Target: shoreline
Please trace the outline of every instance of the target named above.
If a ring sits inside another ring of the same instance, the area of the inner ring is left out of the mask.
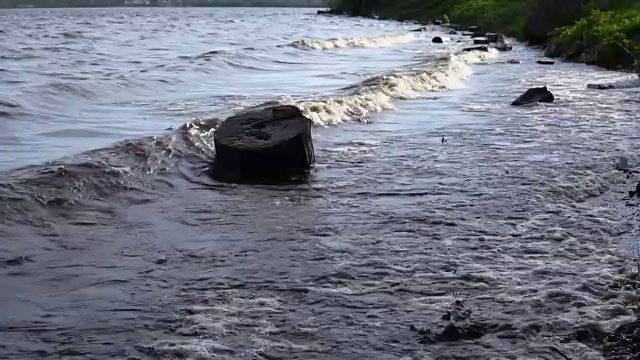
[[[365,8],[348,0],[340,0],[327,10],[318,12],[317,14],[372,18],[384,20],[413,21],[423,25],[445,25],[450,23],[467,28],[478,25],[484,32],[499,33],[525,43],[528,47],[541,51],[546,57],[574,63],[593,65],[608,70],[640,74],[640,44],[636,44],[640,34],[635,34],[636,26],[640,29],[640,9],[612,6],[608,9],[601,10],[593,5],[581,0],[572,0],[565,10],[558,15],[548,3],[552,0],[529,0],[515,3],[510,7],[498,1],[479,2],[471,1],[457,6],[452,0],[435,5],[426,5],[420,9],[415,9],[408,5],[381,6]]]

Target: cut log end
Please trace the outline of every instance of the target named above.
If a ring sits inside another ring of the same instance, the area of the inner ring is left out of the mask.
[[[315,161],[314,151],[311,134],[311,122],[296,106],[275,106],[230,117],[221,123],[215,134],[214,140],[216,153],[213,165],[210,169],[210,174],[215,180],[238,183],[269,182],[281,179],[285,181],[290,178],[303,176]]]

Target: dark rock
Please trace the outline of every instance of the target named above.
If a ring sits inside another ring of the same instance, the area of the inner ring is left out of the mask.
[[[475,36],[475,33],[471,32],[468,32],[466,31],[461,34],[464,36],[468,36],[470,37]]]
[[[482,32],[482,29],[478,26],[470,26],[466,28],[467,33],[468,32],[472,32],[475,33]]]
[[[443,39],[440,37],[437,36],[432,39],[432,43],[443,43]]]
[[[456,35],[458,34],[457,31],[453,30],[452,30],[447,33],[450,35]]]
[[[541,102],[548,103],[552,103],[555,99],[553,94],[548,90],[547,85],[542,87],[530,88],[523,94],[513,101],[511,105],[517,106]]]
[[[33,260],[31,256],[19,256],[19,257],[8,259],[1,262],[6,266],[17,266],[22,265],[28,262],[33,262]]]
[[[333,9],[328,9],[330,10],[319,10],[317,11],[317,15],[339,15],[342,13],[338,11]]]
[[[543,65],[552,65],[556,63],[552,60],[538,60],[537,63]]]
[[[502,52],[511,51],[513,50],[513,48],[511,44],[505,43],[501,43],[503,44],[498,44],[494,46],[495,49]]]
[[[314,149],[311,134],[311,122],[296,106],[275,106],[230,117],[221,123],[216,131],[214,139],[216,154],[210,173],[213,178],[220,181],[239,183],[281,180],[306,174],[310,167],[315,161]]]
[[[519,60],[512,60],[514,59],[507,61],[507,64],[519,64],[523,62]]]
[[[603,84],[587,84],[587,88],[592,89],[596,89],[603,90],[616,88],[614,87],[616,86],[610,83],[605,83]]]
[[[413,32],[423,32],[427,31],[427,27],[422,27],[418,28],[410,31]]]
[[[638,183],[636,187],[636,193],[639,197],[640,195],[640,183]]]
[[[433,25],[443,25],[443,21],[441,20],[433,20]]]
[[[480,46],[475,46],[469,47],[462,49],[463,52],[478,51],[487,52],[489,51],[489,47],[485,45],[478,45]]]
[[[485,36],[485,38],[487,38],[489,42],[493,43],[497,43],[501,44],[506,42],[504,37],[502,34],[498,33],[486,33]]]
[[[477,45],[483,45],[490,44],[490,42],[487,38],[481,37],[476,37],[472,39],[474,44]]]

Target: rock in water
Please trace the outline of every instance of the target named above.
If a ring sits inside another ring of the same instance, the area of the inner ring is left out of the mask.
[[[555,62],[551,60],[538,60],[537,63],[543,65],[551,65],[555,64]]]
[[[210,169],[210,174],[214,179],[225,182],[242,183],[285,180],[293,176],[299,176],[305,173],[315,161],[314,149],[311,134],[311,122],[297,107],[287,105],[271,107],[230,117],[223,121],[216,131],[214,139],[216,153],[213,165]]]
[[[491,43],[497,43],[501,44],[506,43],[505,39],[503,35],[499,33],[486,33],[485,36]]]
[[[495,45],[495,49],[502,52],[508,51],[512,51],[513,49],[512,45],[507,43],[502,43]]]
[[[473,42],[475,45],[479,45],[490,44],[490,40],[484,37],[475,37],[474,39],[473,37]]]
[[[427,27],[421,27],[419,28],[417,28],[410,31],[412,32],[424,32],[428,30]]]
[[[548,90],[547,85],[542,87],[530,88],[523,94],[510,104],[516,106],[541,102],[550,103],[554,102],[555,99],[553,94]]]
[[[616,87],[612,84],[608,83],[603,83],[605,84],[587,84],[587,88],[592,89],[606,90],[607,89],[613,89]]]
[[[487,52],[489,51],[489,47],[485,45],[479,45],[481,46],[477,46],[467,47],[462,49],[463,52],[467,52],[476,51]]]
[[[443,43],[443,39],[440,37],[437,36],[432,39],[432,43]]]

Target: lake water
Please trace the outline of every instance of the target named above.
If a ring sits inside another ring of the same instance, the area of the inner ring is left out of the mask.
[[[444,44],[431,44],[431,38],[448,31],[435,26],[422,33],[409,32],[416,24],[315,15],[316,9],[117,8],[113,9],[0,10],[0,298],[0,359],[54,358],[70,359],[364,359],[601,359],[594,347],[578,342],[575,333],[592,325],[606,329],[630,318],[630,295],[611,285],[628,267],[628,248],[637,235],[637,223],[626,199],[635,182],[613,168],[619,155],[637,164],[639,151],[638,89],[600,91],[587,89],[586,83],[628,79],[628,75],[575,64],[537,65],[541,53],[517,44],[511,53],[458,53],[470,41],[454,35]],[[307,183],[283,186],[239,186],[216,183],[202,173],[213,154],[212,129],[198,124],[268,102],[298,104],[313,121],[317,163]],[[440,333],[456,299],[472,312],[469,319],[486,333],[476,340],[423,343],[410,325]],[[547,85],[557,97],[553,104],[514,108],[508,104],[528,87]]]

